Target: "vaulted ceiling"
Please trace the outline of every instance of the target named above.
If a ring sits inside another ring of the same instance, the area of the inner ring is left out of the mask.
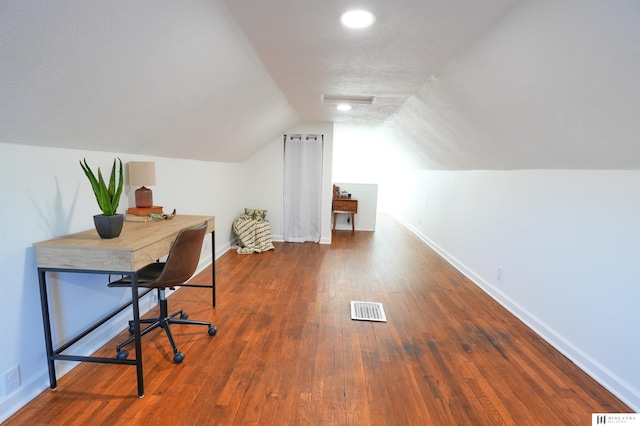
[[[300,121],[335,121],[338,131],[358,129],[375,132],[413,159],[417,167],[433,169],[513,169],[542,168],[640,169],[640,2],[633,0],[540,1],[536,0],[322,0],[194,0],[182,1],[68,0],[0,1],[0,137],[1,142],[86,149],[225,162],[242,162]],[[339,25],[339,14],[353,7],[368,8],[377,18],[372,28],[351,31]],[[375,96],[372,105],[356,105],[347,114],[322,101],[322,95]]]

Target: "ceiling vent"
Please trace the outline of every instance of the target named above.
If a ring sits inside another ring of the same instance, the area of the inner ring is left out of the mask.
[[[322,103],[337,104],[372,104],[375,98],[374,96],[366,96],[344,95],[322,95]]]

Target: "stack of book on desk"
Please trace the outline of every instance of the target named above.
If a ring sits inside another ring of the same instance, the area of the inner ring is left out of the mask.
[[[151,206],[153,207],[143,208],[134,207],[128,208],[127,213],[125,219],[126,221],[143,222],[151,221],[152,220],[150,216],[151,213],[162,214],[163,212],[163,206]]]

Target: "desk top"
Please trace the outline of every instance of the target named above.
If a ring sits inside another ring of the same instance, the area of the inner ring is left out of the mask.
[[[167,254],[175,238],[180,230],[208,221],[207,232],[215,231],[215,217],[208,216],[176,215],[173,219],[160,221],[140,222],[131,222],[125,221],[121,235],[112,239],[101,239],[95,229],[85,231],[35,243],[36,257],[37,266],[44,268],[120,272],[131,272],[135,271]]]

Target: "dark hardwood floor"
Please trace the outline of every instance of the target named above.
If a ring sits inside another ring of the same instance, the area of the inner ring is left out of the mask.
[[[184,307],[193,319],[210,320],[218,326],[218,334],[211,338],[203,327],[173,326],[177,344],[187,356],[182,364],[174,365],[165,334],[158,330],[143,338],[145,398],[137,399],[134,367],[83,363],[59,380],[57,391],[45,391],[8,420],[6,425],[233,425],[538,425],[590,425],[592,412],[632,412],[629,408],[541,339],[394,220],[381,215],[376,232],[336,231],[332,245],[278,243],[274,252],[241,256],[231,250],[217,261],[217,308],[210,307],[210,292],[184,287],[169,298],[170,308]],[[383,323],[350,320],[349,300],[382,302],[389,322]],[[123,324],[123,334],[98,352],[112,357],[116,342],[128,335]],[[207,270],[193,280],[204,283],[210,276]]]

